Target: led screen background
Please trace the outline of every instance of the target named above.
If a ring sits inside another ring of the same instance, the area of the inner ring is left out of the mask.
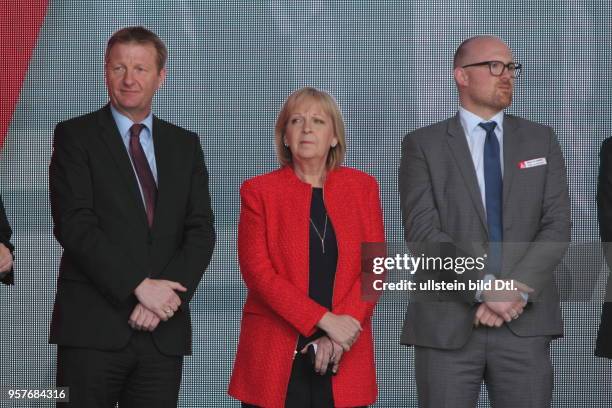
[[[612,131],[611,9],[606,1],[319,1],[106,1],[102,2],[50,1],[6,137],[0,163],[0,188],[14,233],[16,252],[16,287],[0,289],[0,385],[46,388],[54,384],[56,347],[46,343],[61,249],[53,238],[48,195],[48,172],[53,128],[57,122],[100,108],[107,100],[103,77],[103,56],[106,40],[116,29],[129,25],[144,25],[159,34],[169,48],[168,80],[155,99],[154,112],[160,117],[199,133],[211,179],[211,188],[218,240],[213,260],[192,303],[194,354],[185,360],[180,401],[182,407],[213,407],[238,406],[225,392],[239,333],[240,313],[245,294],[237,263],[236,240],[240,184],[247,178],[277,168],[272,139],[275,118],[283,101],[291,91],[308,84],[327,90],[337,98],[346,120],[348,149],[346,164],[367,171],[379,180],[388,241],[399,242],[403,239],[396,178],[403,134],[456,113],[457,98],[451,73],[452,56],[457,44],[470,35],[489,33],[499,35],[509,43],[524,67],[510,112],[555,127],[567,164],[572,203],[573,241],[585,243],[598,241],[595,200],[599,145]],[[565,338],[554,342],[552,356],[555,369],[554,407],[605,407],[612,403],[610,362],[592,356],[603,294],[600,289],[588,300],[564,302]],[[386,296],[377,309],[374,322],[380,393],[376,407],[416,406],[412,350],[398,345],[406,300]],[[602,268],[601,259],[577,256],[566,259],[566,267],[575,273]],[[36,9],[23,2],[18,18],[2,18],[2,32],[9,32]],[[7,48],[3,59],[15,58],[24,50]],[[23,403],[18,406],[45,406],[40,402]],[[13,406],[10,401],[0,401],[0,407]],[[489,406],[481,397],[480,407]]]

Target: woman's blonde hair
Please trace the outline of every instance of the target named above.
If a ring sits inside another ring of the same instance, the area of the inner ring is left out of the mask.
[[[343,162],[346,150],[345,127],[341,112],[336,101],[331,95],[324,91],[311,87],[306,87],[293,92],[287,99],[283,105],[278,115],[275,127],[275,144],[278,160],[281,166],[291,165],[293,161],[291,150],[284,143],[284,137],[287,123],[291,114],[298,104],[305,100],[308,100],[319,103],[324,112],[331,117],[335,136],[338,142],[335,146],[330,148],[326,164],[327,168],[330,169],[340,166]]]

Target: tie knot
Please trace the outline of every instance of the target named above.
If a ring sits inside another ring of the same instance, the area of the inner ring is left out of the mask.
[[[133,124],[130,128],[130,136],[133,137],[138,138],[142,129],[144,128],[144,125],[139,123],[137,124]]]
[[[488,133],[492,132],[496,127],[497,125],[498,124],[494,121],[490,121],[492,122],[483,122],[479,123],[479,126],[485,130]]]

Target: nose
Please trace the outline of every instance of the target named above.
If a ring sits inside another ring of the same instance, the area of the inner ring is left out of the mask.
[[[311,128],[311,119],[306,119],[304,120],[303,131],[305,133],[310,133],[312,129]]]
[[[123,78],[123,82],[127,85],[129,85],[133,83],[133,74],[132,70],[128,69],[126,69]]]

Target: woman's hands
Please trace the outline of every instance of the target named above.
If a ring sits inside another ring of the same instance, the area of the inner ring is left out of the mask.
[[[349,351],[351,346],[358,338],[362,329],[361,325],[358,320],[349,315],[337,315],[331,312],[326,312],[316,326],[325,331],[330,339],[342,347],[343,351]]]
[[[331,362],[332,366],[331,370],[335,374],[338,370],[340,361],[344,352],[349,351],[351,347],[358,338],[362,330],[361,323],[350,315],[338,315],[327,311],[318,323],[317,327],[326,332],[327,336],[320,337],[307,345],[299,352],[306,355],[309,344],[316,344],[316,352],[315,356],[314,371],[323,376],[327,371]]]
[[[299,352],[306,355],[309,344],[316,344],[316,350],[314,366],[314,371],[321,375],[325,375],[330,364],[333,364],[331,370],[333,374],[336,374],[338,370],[340,361],[344,351],[340,344],[334,343],[329,337],[325,336],[317,339],[308,344]]]

